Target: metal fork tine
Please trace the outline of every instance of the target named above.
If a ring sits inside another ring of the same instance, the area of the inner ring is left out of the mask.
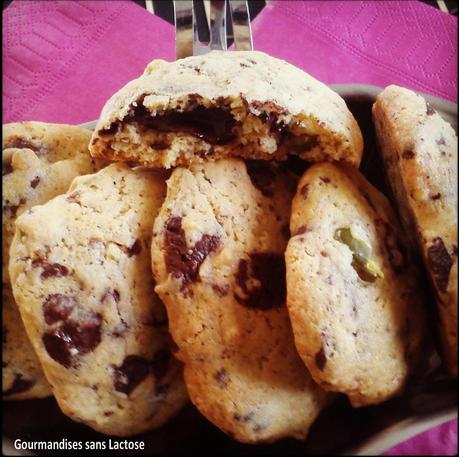
[[[252,34],[250,20],[250,15],[248,7],[247,0],[229,0],[230,9],[233,29],[233,33],[236,50],[240,51],[253,50]]]
[[[227,50],[226,17],[226,0],[209,0],[208,18],[210,25],[210,39],[209,43],[201,43],[199,39],[197,20],[193,6],[193,0],[173,0],[176,34],[176,58],[178,59],[194,55],[201,55],[215,49],[220,50]],[[235,46],[237,50],[252,50],[253,46],[249,12],[248,7],[247,0],[229,0]]]
[[[226,29],[226,0],[210,0],[210,41],[209,45],[211,50],[227,50]]]
[[[174,10],[174,14],[176,37],[176,59],[187,57],[193,55],[193,21],[193,16],[194,18],[192,0],[173,0]]]

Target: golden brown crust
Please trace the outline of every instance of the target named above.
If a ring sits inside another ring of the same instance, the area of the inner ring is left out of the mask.
[[[373,116],[379,143],[389,179],[397,201],[399,210],[405,225],[410,232],[414,234],[435,291],[442,328],[441,332],[444,360],[451,374],[457,376],[457,137],[451,126],[440,117],[426,102],[422,97],[407,89],[395,86],[389,86],[378,96],[373,108]]]
[[[346,393],[354,407],[379,403],[402,391],[411,368],[418,358],[424,335],[425,308],[416,270],[405,248],[407,243],[387,199],[378,191],[354,168],[324,163],[311,166],[302,177],[292,204],[290,227],[292,235],[286,250],[287,288],[287,302],[298,351],[314,379],[326,390]],[[377,268],[380,276],[371,279],[359,269],[351,247],[337,237],[337,230],[349,229],[354,237],[366,246],[371,253],[369,258]]]
[[[233,156],[265,160],[285,160],[288,154],[295,154],[308,161],[336,160],[349,162],[355,166],[360,164],[363,147],[363,139],[357,123],[341,97],[325,85],[294,66],[260,52],[224,52],[214,51],[203,56],[195,56],[173,62],[153,62],[141,77],[129,83],[109,100],[103,109],[92,139],[90,149],[93,156],[121,160],[136,161],[152,167],[164,167],[181,166]]]
[[[266,162],[246,164],[240,159],[226,159],[214,163],[196,164],[187,169],[176,168],[168,182],[168,195],[155,223],[152,247],[152,265],[157,284],[156,290],[167,306],[171,334],[178,347],[177,357],[185,363],[185,378],[191,400],[204,415],[218,427],[238,440],[249,443],[274,441],[286,437],[304,439],[310,426],[330,398],[312,380],[306,368],[296,352],[285,302],[285,276],[283,255],[288,236],[288,221],[295,180],[293,176]]]

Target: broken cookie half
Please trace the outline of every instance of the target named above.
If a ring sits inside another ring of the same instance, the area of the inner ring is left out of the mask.
[[[203,56],[194,56],[173,62],[153,61],[141,77],[130,82],[110,99],[104,107],[92,138],[90,148],[92,156],[141,163],[146,166],[167,168],[218,159],[229,156],[265,160],[285,160],[290,153],[308,161],[345,161],[357,167],[360,163],[363,147],[362,135],[357,123],[341,97],[325,85],[291,64],[260,52],[229,52],[214,51]]]

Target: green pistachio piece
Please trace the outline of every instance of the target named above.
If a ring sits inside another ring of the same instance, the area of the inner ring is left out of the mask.
[[[384,274],[376,263],[372,260],[370,260],[371,254],[371,247],[362,240],[355,237],[349,227],[343,227],[336,230],[334,236],[335,239],[347,245],[353,254],[353,260],[352,265],[357,272],[360,278],[366,281],[372,282],[378,278],[384,278]]]

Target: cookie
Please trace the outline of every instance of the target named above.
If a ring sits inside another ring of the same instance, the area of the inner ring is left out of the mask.
[[[420,286],[417,269],[411,261],[407,241],[385,196],[376,189],[354,168],[324,163],[311,166],[301,178],[293,201],[290,224],[291,236],[285,253],[287,277],[287,304],[298,351],[315,381],[324,389],[346,394],[354,407],[379,403],[401,392],[408,377],[417,360],[425,334],[425,307],[423,290]]]
[[[41,366],[27,336],[18,310],[15,302],[13,298],[10,286],[4,284],[2,290],[2,319],[3,323],[2,330],[2,380],[3,388],[2,395],[4,400],[17,400],[35,398],[42,398],[51,395],[51,390],[42,370]]]
[[[154,292],[150,252],[152,224],[165,195],[165,176],[155,172],[129,168],[126,164],[113,164],[94,174],[76,178],[66,194],[57,197],[24,213],[17,219],[15,236],[11,247],[10,272],[14,294],[29,336],[53,390],[54,395],[63,413],[105,434],[127,436],[153,429],[161,425],[178,412],[187,400],[181,364],[170,356],[166,309]]]
[[[173,62],[153,61],[141,77],[129,83],[111,98],[104,107],[92,138],[90,149],[93,156],[141,163],[150,167],[173,167],[230,157],[268,160],[272,159],[285,160],[290,153],[308,161],[336,160],[348,162],[356,166],[360,164],[363,146],[362,134],[354,118],[341,97],[325,85],[293,65],[260,52],[253,51],[236,52],[214,51],[204,55],[190,57]]]
[[[2,183],[3,187],[2,208],[3,221],[2,228],[2,265],[3,305],[2,309],[3,327],[3,342],[2,346],[3,364],[2,375],[4,399],[17,399],[38,398],[51,395],[51,391],[41,369],[40,365],[26,335],[20,316],[10,290],[10,282],[8,273],[9,249],[14,233],[14,222],[19,215],[32,206],[44,203],[53,197],[66,191],[74,177],[83,174],[95,172],[101,161],[96,161],[89,155],[88,146],[91,134],[89,130],[67,125],[49,124],[37,122],[4,124],[2,131]]]
[[[295,178],[279,168],[266,162],[244,162],[239,159],[223,159],[219,161],[175,169],[167,183],[167,197],[155,222],[152,246],[153,271],[157,282],[156,291],[163,300],[168,311],[170,332],[176,345],[176,356],[185,363],[185,379],[191,400],[203,415],[223,431],[237,440],[249,443],[274,441],[283,437],[305,438],[311,424],[328,400],[328,395],[315,385],[296,351],[285,301],[285,265],[283,255],[288,236],[288,221]]]
[[[373,117],[379,144],[387,173],[403,222],[416,241],[435,292],[438,312],[441,323],[442,355],[451,374],[457,377],[457,313],[458,303],[457,280],[457,187],[458,171],[457,167],[458,153],[457,136],[453,129],[422,97],[407,89],[391,85],[379,94],[373,107]]]

